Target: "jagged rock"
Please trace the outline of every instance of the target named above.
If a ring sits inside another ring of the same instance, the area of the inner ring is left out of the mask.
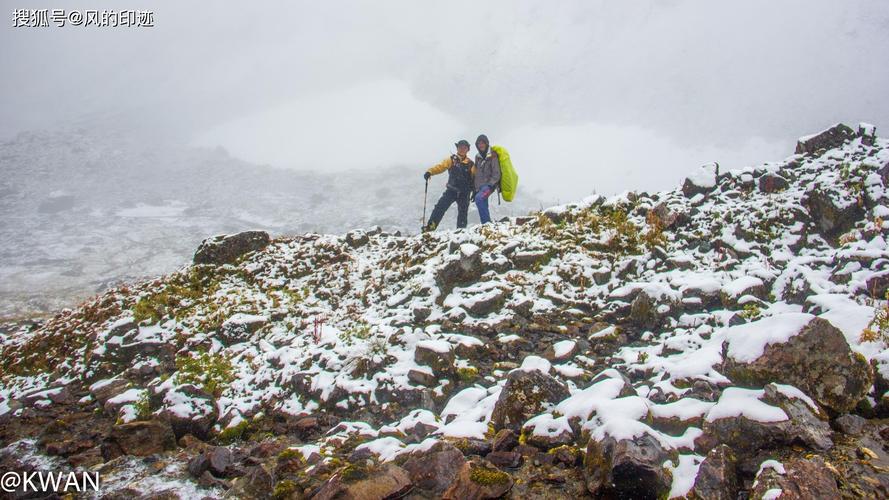
[[[767,418],[757,419],[744,414],[733,416],[720,416],[716,418],[705,417],[703,428],[704,435],[697,444],[707,449],[720,444],[725,444],[733,448],[739,459],[748,458],[760,450],[768,450],[779,449],[791,444],[802,445],[815,450],[826,450],[832,447],[831,432],[825,417],[818,408],[813,409],[802,399],[794,395],[787,395],[786,391],[798,391],[793,388],[778,389],[776,385],[771,384],[757,397],[764,403],[781,409]],[[732,388],[725,391],[724,396],[728,396],[729,391],[733,391],[732,397],[750,391],[744,389]],[[732,404],[744,404],[742,399]]]
[[[738,495],[739,483],[736,469],[737,459],[731,447],[723,444],[712,449],[701,464],[689,497],[694,499],[707,500],[736,500]]]
[[[552,362],[558,363],[566,361],[575,356],[580,350],[579,342],[568,340],[548,345],[543,355],[544,358]]]
[[[491,287],[483,292],[473,295],[467,307],[471,314],[478,317],[483,317],[501,308],[507,296],[507,291],[502,288],[496,287]]]
[[[691,176],[685,179],[682,188],[683,193],[686,197],[691,198],[700,194],[705,194],[711,191],[716,185],[717,178],[719,174],[719,164],[713,163],[701,167]]]
[[[672,478],[670,471],[663,466],[665,462],[676,458],[674,453],[670,453],[661,446],[657,439],[647,433],[636,438],[617,440],[609,436],[600,442],[590,438],[584,460],[584,474],[589,492],[595,495],[611,496],[629,498],[663,498],[670,489]]]
[[[156,420],[138,421],[114,426],[109,436],[109,440],[118,446],[124,454],[136,456],[148,456],[175,448],[176,444],[175,437],[169,424]]]
[[[349,232],[345,236],[345,240],[347,244],[353,248],[357,248],[366,245],[370,240],[369,235],[365,231],[361,230],[354,230]]]
[[[889,186],[889,161],[887,161],[877,172],[880,176],[882,180],[884,186]]]
[[[866,123],[859,123],[858,128],[857,134],[861,139],[863,144],[867,146],[874,146],[876,142],[876,126]]]
[[[412,309],[412,313],[413,319],[415,323],[422,323],[430,317],[432,310],[428,307],[417,306]]]
[[[851,414],[845,414],[835,419],[834,424],[837,429],[842,432],[854,436],[861,436],[867,423],[867,420],[857,415]]]
[[[661,321],[661,316],[657,310],[657,306],[653,300],[645,293],[639,293],[632,301],[627,319],[629,323],[637,327],[645,329],[655,328]]]
[[[788,431],[794,441],[803,443],[813,449],[820,450],[829,450],[833,445],[831,438],[831,431],[826,414],[819,408],[813,408],[804,400],[796,397],[792,397],[784,393],[774,384],[767,384],[764,389],[763,401],[774,406],[780,407],[790,418],[790,425]]]
[[[852,351],[842,333],[827,320],[815,317],[786,342],[767,345],[762,355],[751,362],[738,362],[729,355],[725,356],[724,371],[735,383],[764,385],[770,382],[789,384],[799,388],[826,408],[839,413],[848,412],[865,396],[874,380],[870,364],[860,355]]]
[[[190,475],[195,478],[200,478],[203,474],[209,470],[210,465],[210,461],[206,454],[202,453],[190,459],[187,465],[187,469]]]
[[[482,253],[478,246],[468,244],[461,245],[458,253],[449,256],[441,267],[436,271],[436,281],[442,291],[442,299],[449,294],[452,289],[456,286],[471,283],[477,281],[479,276],[483,275],[484,268],[482,260]]]
[[[529,250],[527,251],[515,252],[510,257],[516,269],[525,270],[533,268],[533,267],[546,261],[550,256],[549,252],[544,250]]]
[[[512,430],[508,429],[501,429],[496,433],[492,442],[492,451],[510,451],[519,444],[518,438]]]
[[[431,373],[422,370],[410,369],[407,376],[409,381],[416,384],[425,386],[430,387],[435,387],[438,383],[438,379]]]
[[[857,221],[861,220],[864,216],[864,210],[856,202],[848,200],[844,202],[836,200],[827,192],[816,187],[805,194],[802,201],[815,225],[816,231],[829,241],[835,242],[838,237],[852,229]]]
[[[124,392],[130,387],[130,383],[126,379],[120,378],[114,378],[97,382],[90,386],[89,390],[91,395],[98,403],[104,407],[105,403],[110,399]]]
[[[881,300],[885,298],[889,292],[889,271],[885,272],[882,272],[869,278],[866,283],[866,290],[868,295]]]
[[[855,132],[849,127],[840,123],[818,134],[800,139],[797,143],[795,154],[804,154],[808,153],[813,154],[823,149],[832,149],[841,146],[846,142],[855,138]]]
[[[412,484],[407,472],[403,468],[390,464],[379,469],[371,471],[356,471],[346,474],[339,472],[329,479],[312,498],[316,500],[348,499],[361,500],[381,500],[389,498],[397,498],[405,493],[410,489]],[[351,477],[343,477],[347,475]]]
[[[452,373],[454,368],[455,359],[455,355],[450,345],[441,341],[420,341],[416,346],[414,356],[414,361],[418,364],[428,366],[432,369],[434,373],[440,375]]]
[[[215,400],[212,396],[201,389],[189,384],[183,384],[167,392],[163,399],[164,406],[160,413],[162,417],[168,419],[177,437],[183,437],[186,433],[202,439],[208,438],[210,431],[218,416],[218,410]]]
[[[462,452],[448,443],[441,442],[433,446],[429,451],[417,454],[412,454],[402,466],[407,472],[415,487],[425,490],[435,495],[440,495],[451,485],[466,461]]]
[[[781,474],[771,467],[764,468],[758,475],[750,493],[750,498],[764,498],[765,493],[771,490],[780,489],[780,498],[794,500],[806,500],[816,498],[841,498],[842,496],[837,486],[837,481],[832,471],[820,456],[814,456],[810,458],[793,458],[784,464],[785,473]]]
[[[774,193],[782,191],[789,187],[789,182],[784,178],[775,174],[768,173],[761,176],[758,181],[758,187],[761,192],[768,193]]]
[[[570,396],[569,392],[566,386],[554,378],[537,370],[525,370],[517,369],[509,373],[507,380],[493,409],[491,420],[496,429],[507,428],[518,432],[527,420],[541,412],[547,404],[555,404]]]
[[[671,209],[665,202],[661,202],[651,209],[648,217],[654,221],[663,229],[668,229],[681,226],[689,219],[685,213]]]
[[[220,446],[214,448],[207,453],[209,471],[218,477],[226,477],[230,468],[234,465],[233,453],[228,448]]]
[[[522,464],[523,457],[520,453],[512,451],[493,451],[489,453],[484,457],[490,462],[499,467],[506,468],[515,468]]]
[[[501,471],[488,461],[479,458],[475,458],[463,464],[454,481],[441,497],[450,500],[475,500],[499,498],[507,493],[513,485],[513,481],[510,475]]]
[[[219,332],[219,338],[226,344],[231,344],[245,341],[253,334],[269,323],[268,319],[264,316],[254,315],[239,313],[230,317],[223,323]]]
[[[274,486],[274,480],[271,474],[260,465],[256,465],[248,468],[245,474],[233,481],[232,486],[228,493],[233,498],[248,500],[265,500],[272,497]]]
[[[247,253],[260,250],[268,246],[271,241],[269,234],[263,231],[247,231],[231,235],[220,235],[204,240],[198,248],[194,256],[194,264],[207,264],[216,265],[231,264]]]

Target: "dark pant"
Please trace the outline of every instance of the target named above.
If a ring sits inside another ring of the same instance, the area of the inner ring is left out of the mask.
[[[443,217],[446,212],[455,201],[458,209],[457,220],[457,228],[465,228],[467,225],[469,201],[470,195],[466,192],[460,192],[450,189],[446,189],[434,207],[427,226],[431,229],[437,228]]]

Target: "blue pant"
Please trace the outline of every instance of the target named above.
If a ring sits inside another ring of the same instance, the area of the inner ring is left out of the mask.
[[[494,191],[493,186],[486,184],[480,187],[474,198],[479,214],[480,220],[482,224],[491,222],[491,220],[488,203],[488,198]]]

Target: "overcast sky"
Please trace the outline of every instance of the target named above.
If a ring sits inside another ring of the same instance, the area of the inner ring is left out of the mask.
[[[285,168],[336,170],[410,164],[420,170],[448,155],[454,141],[484,133],[510,149],[520,175],[520,186],[566,201],[595,192],[671,188],[696,166],[714,160],[732,168],[789,156],[796,138],[839,122],[874,122],[882,135],[889,135],[889,5],[888,1],[748,0],[731,2],[660,0],[656,2],[576,1],[256,1],[248,2],[150,1],[2,1],[4,22],[0,34],[0,136],[67,123],[106,124],[201,145],[220,145],[243,159]],[[155,28],[12,28],[14,8],[154,9]]]

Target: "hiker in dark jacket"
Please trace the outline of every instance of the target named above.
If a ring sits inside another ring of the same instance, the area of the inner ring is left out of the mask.
[[[474,200],[477,206],[481,223],[483,224],[491,221],[488,203],[488,198],[497,188],[500,182],[501,174],[499,159],[495,151],[490,147],[490,143],[486,135],[483,134],[478,136],[476,143],[477,152],[474,171]]]
[[[423,232],[435,230],[446,212],[455,201],[458,209],[457,220],[457,228],[463,228],[467,227],[467,219],[470,196],[472,189],[472,174],[473,162],[467,156],[471,145],[465,140],[461,140],[455,144],[457,152],[436,165],[428,169],[424,174],[424,179],[428,181],[430,177],[447,171],[448,177],[446,189],[436,204]]]

